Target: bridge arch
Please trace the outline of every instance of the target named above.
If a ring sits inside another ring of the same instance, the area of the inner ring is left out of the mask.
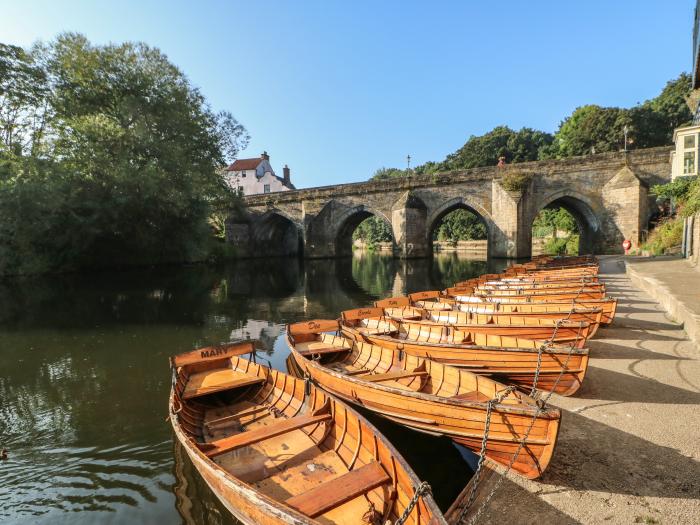
[[[563,208],[573,216],[579,231],[579,254],[596,253],[598,246],[596,241],[600,237],[602,226],[599,218],[600,214],[594,211],[598,206],[588,197],[580,193],[570,190],[561,190],[544,197],[534,211],[529,222],[529,231],[531,236],[533,223],[539,212],[544,209]]]
[[[436,207],[429,215],[426,224],[426,241],[429,253],[433,252],[433,236],[434,232],[439,226],[444,218],[452,212],[461,209],[468,211],[475,215],[486,227],[487,241],[489,245],[492,241],[495,226],[489,212],[480,205],[464,197],[457,197],[449,200]]]
[[[367,219],[373,216],[383,221],[387,226],[391,236],[392,248],[396,247],[396,243],[391,221],[384,213],[363,204],[343,210],[337,217],[337,225],[333,236],[335,244],[335,256],[352,256],[353,241],[352,236],[354,232],[361,223]]]
[[[303,256],[303,228],[288,215],[282,211],[275,209],[266,212],[260,216],[252,223],[251,234],[251,240],[258,254],[266,256],[287,256],[292,255]]]

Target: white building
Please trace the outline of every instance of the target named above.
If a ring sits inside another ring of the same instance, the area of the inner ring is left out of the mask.
[[[673,137],[675,148],[672,152],[672,180],[684,176],[694,176],[698,175],[698,155],[700,144],[700,124],[675,129]]]
[[[285,165],[283,169],[283,177],[278,177],[275,173],[269,161],[270,158],[266,151],[259,158],[243,159],[239,159],[232,163],[225,171],[225,177],[228,183],[231,187],[240,191],[243,195],[247,195],[285,191],[296,189],[290,179],[290,171],[289,167]]]

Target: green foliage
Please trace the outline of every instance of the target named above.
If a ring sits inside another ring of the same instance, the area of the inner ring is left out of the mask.
[[[664,221],[656,227],[651,233],[647,241],[643,244],[641,248],[650,252],[654,255],[661,255],[672,249],[681,245],[683,232],[683,226],[684,220],[680,217]]]
[[[160,51],[142,44],[127,43],[93,47],[82,35],[64,34],[48,45],[35,46],[30,52],[4,45],[0,47],[0,245],[0,274],[75,269],[88,267],[201,260],[207,257],[210,228],[207,222],[212,213],[224,213],[236,201],[219,174],[221,167],[249,140],[243,127],[228,113],[213,114],[202,95]]]
[[[520,172],[510,172],[510,171],[505,174],[501,180],[501,184],[506,191],[510,191],[523,193],[532,179],[532,174]]]
[[[570,235],[570,236],[558,238],[551,238],[544,244],[544,253],[551,255],[577,255],[579,252],[579,235]]]
[[[651,189],[651,193],[656,195],[658,199],[668,199],[672,198],[684,201],[687,197],[691,185],[694,181],[694,177],[679,177],[669,183],[661,185],[654,185]]]
[[[496,165],[501,156],[505,157],[506,163],[513,163],[538,160],[540,149],[545,148],[553,142],[553,136],[548,133],[528,128],[523,128],[517,132],[506,126],[498,126],[491,131],[481,136],[471,136],[461,148],[448,156],[439,166],[439,170],[467,169],[477,167]]]
[[[676,80],[669,81],[660,95],[634,108],[602,107],[595,105],[588,105],[577,108],[573,113],[561,123],[552,146],[543,151],[542,158],[560,158],[578,155],[616,151],[624,148],[624,127],[628,126],[628,148],[642,148],[667,145],[672,144],[672,135],[675,128],[691,120],[692,116],[685,100],[691,89],[690,75],[683,73]]]
[[[389,168],[383,167],[376,170],[374,174],[371,178],[371,180],[386,180],[394,178],[408,177],[414,174],[411,171],[394,168]]]
[[[353,240],[361,240],[370,248],[374,248],[379,242],[389,242],[393,239],[391,230],[388,224],[382,219],[375,216],[371,216],[363,221],[355,230],[352,235]]]
[[[443,241],[456,243],[461,240],[482,240],[487,238],[487,230],[485,225],[479,217],[470,211],[463,209],[457,209],[445,215],[440,224],[433,232],[433,240]]]
[[[545,237],[550,235],[554,237],[558,231],[562,231],[572,233],[578,233],[579,228],[573,215],[564,208],[561,207],[557,208],[545,208],[540,211],[533,222],[533,237]]]
[[[657,198],[666,199],[673,198],[676,204],[680,209],[681,215],[685,217],[693,215],[700,212],[700,177],[678,177],[675,181],[662,185],[656,185],[652,187],[652,193],[656,194]]]

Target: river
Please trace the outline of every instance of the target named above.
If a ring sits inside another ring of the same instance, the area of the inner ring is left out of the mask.
[[[459,280],[503,268],[505,261],[473,261],[451,253],[424,260],[399,261],[379,254],[361,253],[347,259],[303,261],[295,259],[250,260],[219,268],[202,266],[25,278],[0,282],[0,448],[8,449],[8,459],[0,462],[0,523],[107,524],[160,523],[235,523],[200,479],[173,439],[170,424],[165,420],[170,382],[168,356],[197,347],[244,337],[258,338],[272,366],[284,370],[288,348],[282,335],[285,323],[312,318],[337,318],[340,310],[364,306],[381,297],[422,290],[443,288]],[[397,446],[421,478],[431,483],[439,505],[445,510],[472,474],[475,456],[445,439],[428,437],[375,417],[369,417]]]

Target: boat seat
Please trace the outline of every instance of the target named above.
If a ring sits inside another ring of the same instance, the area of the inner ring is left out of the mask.
[[[345,352],[350,350],[350,347],[336,346],[330,345],[323,341],[311,341],[309,342],[302,342],[295,345],[296,350],[303,356],[319,354],[324,354]]]
[[[388,372],[381,374],[369,374],[357,376],[361,379],[372,382],[379,382],[395,380],[403,378],[413,377],[420,376],[424,376],[428,374],[428,372],[424,370],[418,370],[410,371],[403,370],[399,371]]]
[[[199,443],[198,446],[209,458],[268,439],[295,430],[311,425],[321,423],[330,420],[333,416],[329,413],[322,413],[324,414],[301,416],[277,420],[273,423],[231,436],[207,443]]]
[[[265,379],[261,377],[249,375],[227,368],[221,368],[191,374],[188,378],[182,397],[186,400],[216,392],[247,386],[263,382]]]
[[[315,487],[303,493],[285,500],[286,504],[311,518],[319,516],[337,507],[392,480],[378,461],[374,461]]]

